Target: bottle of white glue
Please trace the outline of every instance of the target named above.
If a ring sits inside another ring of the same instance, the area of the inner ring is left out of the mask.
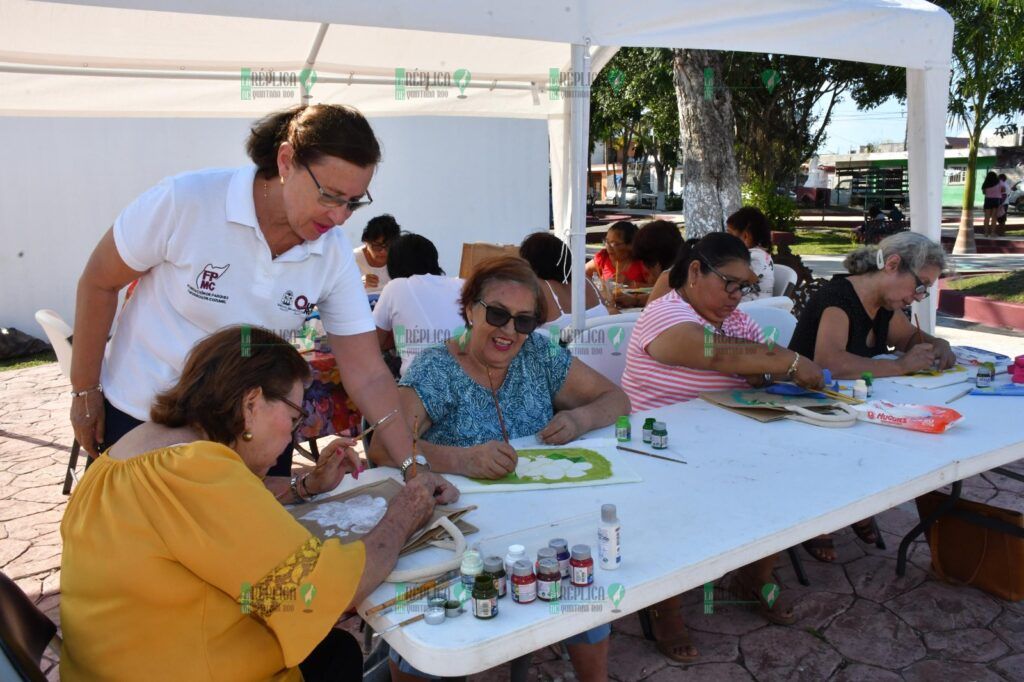
[[[617,569],[621,563],[621,525],[616,514],[616,507],[612,504],[604,504],[601,508],[601,522],[598,530],[599,564],[602,569],[609,570]]]

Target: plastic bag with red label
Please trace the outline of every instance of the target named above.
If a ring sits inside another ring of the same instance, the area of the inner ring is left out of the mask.
[[[911,404],[898,404],[880,400],[852,406],[858,413],[859,420],[927,433],[937,434],[942,433],[962,419],[962,415],[957,411],[947,407]]]

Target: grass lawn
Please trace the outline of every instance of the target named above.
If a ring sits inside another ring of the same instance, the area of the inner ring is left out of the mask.
[[[56,362],[56,357],[53,351],[45,351],[41,353],[14,358],[0,360],[0,371],[14,370],[27,368],[50,363]]]
[[[844,255],[854,250],[857,245],[853,238],[853,233],[851,229],[820,229],[814,230],[799,229],[795,230],[796,242],[790,246],[792,253],[799,255]]]
[[[1024,270],[1015,272],[973,276],[949,281],[947,287],[967,294],[986,297],[995,300],[1024,304]]]

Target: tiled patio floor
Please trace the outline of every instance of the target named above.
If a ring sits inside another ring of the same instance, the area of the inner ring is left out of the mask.
[[[1024,605],[1004,602],[977,590],[946,585],[930,577],[928,546],[916,542],[907,576],[897,580],[894,571],[897,540],[918,519],[913,504],[905,504],[878,517],[889,548],[883,552],[859,542],[848,528],[837,533],[839,560],[835,565],[821,564],[806,556],[804,564],[813,584],[807,588],[799,586],[787,561],[781,562],[776,575],[790,597],[796,597],[799,622],[791,627],[769,626],[752,613],[733,607],[703,615],[699,593],[693,592],[687,617],[702,656],[698,663],[685,666],[671,663],[642,638],[637,617],[629,615],[615,624],[611,644],[611,676],[616,680],[819,680],[1024,680]],[[50,617],[59,622],[60,522],[66,500],[60,491],[72,436],[68,420],[68,387],[56,364],[0,373],[0,565]],[[965,482],[967,497],[1021,510],[1024,484],[988,473]],[[571,679],[571,668],[547,650],[535,657],[534,673],[539,680]],[[507,679],[507,670],[500,668],[472,678],[476,680]],[[57,679],[56,659],[48,656],[45,666],[51,679]]]

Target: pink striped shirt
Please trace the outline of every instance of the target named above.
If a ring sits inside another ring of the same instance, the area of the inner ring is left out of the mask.
[[[657,361],[648,354],[647,347],[661,334],[678,324],[696,323],[715,334],[715,327],[703,318],[674,290],[649,304],[644,310],[634,328],[627,350],[627,360],[621,383],[630,400],[634,412],[651,409],[678,402],[694,399],[702,392],[748,387],[747,382],[740,377],[719,372],[665,364]],[[721,333],[727,336],[763,343],[765,338],[756,322],[737,308],[722,322]]]

